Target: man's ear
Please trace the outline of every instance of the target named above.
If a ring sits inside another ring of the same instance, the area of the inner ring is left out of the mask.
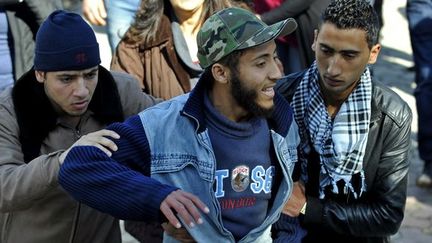
[[[311,46],[312,49],[315,53],[316,49],[316,44],[318,33],[318,29],[315,29],[314,32],[314,40]]]
[[[35,76],[38,82],[40,83],[44,83],[45,79],[45,72],[41,71],[39,71],[35,70]]]
[[[381,49],[381,45],[379,44],[374,45],[371,49],[368,63],[369,64],[374,64],[376,61],[378,57],[379,53]]]
[[[229,82],[230,72],[229,68],[221,64],[217,63],[215,63],[211,68],[212,74],[215,81],[221,84],[225,84]]]

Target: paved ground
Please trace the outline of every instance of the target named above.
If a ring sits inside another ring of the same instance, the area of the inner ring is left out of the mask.
[[[414,78],[414,73],[407,71],[407,68],[412,66],[412,55],[405,12],[405,8],[406,0],[388,0],[384,2],[384,27],[382,31],[382,42],[383,48],[379,59],[376,65],[374,65],[374,73],[379,79],[394,89],[403,99],[407,101],[412,109],[414,116],[412,128],[412,147],[410,155],[411,163],[409,178],[408,196],[405,217],[400,230],[392,239],[392,243],[428,243],[432,242],[432,190],[419,189],[415,185],[415,180],[420,173],[423,165],[418,157],[416,140],[417,132],[417,119],[415,105],[415,101],[412,95],[415,86],[413,82]],[[98,39],[101,46],[102,65],[109,68],[111,56],[106,37],[101,29],[96,29],[98,33]],[[136,242],[125,232],[123,242],[126,243],[132,243]]]

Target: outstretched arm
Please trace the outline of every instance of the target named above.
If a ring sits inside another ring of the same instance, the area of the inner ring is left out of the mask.
[[[200,223],[200,213],[196,208],[208,213],[208,208],[195,196],[172,186],[163,184],[149,177],[150,173],[150,151],[145,132],[138,116],[134,116],[123,123],[114,123],[107,128],[116,132],[121,138],[114,140],[118,150],[112,151],[112,156],[94,146],[79,146],[71,149],[60,169],[59,182],[75,199],[101,211],[108,213],[120,219],[147,221],[160,219],[160,212],[164,215],[170,223],[179,228],[181,224],[174,215],[178,213],[190,226],[193,222]]]

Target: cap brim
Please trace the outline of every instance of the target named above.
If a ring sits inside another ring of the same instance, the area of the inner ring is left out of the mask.
[[[297,25],[296,21],[292,18],[288,18],[288,19],[278,22],[265,28],[261,31],[256,34],[251,38],[247,40],[241,44],[239,46],[237,49],[243,49],[253,47],[267,42],[276,38],[280,36],[284,36],[290,34],[296,30],[297,26]]]

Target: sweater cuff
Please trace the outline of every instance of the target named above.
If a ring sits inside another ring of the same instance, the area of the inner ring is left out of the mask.
[[[159,186],[155,186],[154,190],[158,192],[154,194],[155,198],[153,200],[154,204],[153,205],[157,206],[157,208],[153,208],[154,216],[156,220],[162,223],[168,221],[160,209],[160,207],[161,203],[165,200],[168,195],[174,191],[179,190],[179,188],[164,184],[160,184]]]
[[[317,224],[321,224],[322,220],[323,210],[323,205],[319,199],[318,198],[308,197],[307,200],[306,213],[303,218],[303,224],[306,225]]]

